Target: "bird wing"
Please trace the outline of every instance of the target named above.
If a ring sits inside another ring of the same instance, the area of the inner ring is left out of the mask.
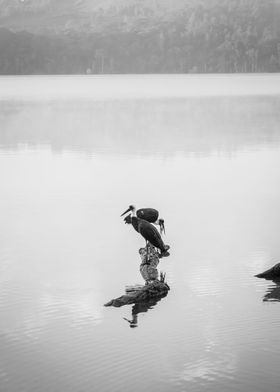
[[[137,232],[139,232],[139,226],[138,228],[139,224],[138,221],[139,219],[135,217],[131,217],[131,221],[132,225]]]
[[[153,245],[163,251],[165,250],[164,244],[158,231],[155,226],[154,226],[150,223],[143,220],[138,220],[140,221],[138,225],[139,231],[142,236]]]
[[[157,210],[152,208],[143,208],[138,210],[137,211],[137,216],[141,219],[143,219],[149,222],[155,222],[158,218],[159,214]]]

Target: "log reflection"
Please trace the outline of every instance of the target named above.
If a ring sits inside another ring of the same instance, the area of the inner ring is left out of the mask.
[[[145,281],[145,285],[127,286],[125,294],[108,302],[103,306],[110,306],[119,307],[130,304],[135,304],[132,308],[132,318],[131,320],[124,318],[129,324],[131,328],[138,326],[138,314],[146,312],[157,304],[161,298],[165,297],[170,289],[168,285],[165,281],[165,274],[161,273],[159,274],[157,267],[159,263],[159,255],[156,249],[150,244],[148,244],[148,255],[146,248],[140,248],[139,253],[141,258],[140,273]]]
[[[131,320],[130,320],[126,318],[122,318],[128,322],[130,327],[133,328],[137,327],[138,325],[138,314],[141,313],[146,313],[149,309],[153,309],[158,302],[164,297],[168,294],[166,293],[159,298],[155,298],[148,300],[144,302],[136,303],[132,308],[132,313]]]

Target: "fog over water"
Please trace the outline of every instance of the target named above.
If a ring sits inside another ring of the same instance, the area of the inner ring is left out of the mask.
[[[0,217],[0,348],[0,392],[39,391],[141,391],[148,388],[154,391],[278,391],[279,382],[279,315],[280,285],[253,277],[279,261],[280,201],[280,104],[279,75],[245,76],[239,85],[231,77],[215,76],[177,78],[161,76],[135,77],[30,77],[0,79],[0,122]],[[154,207],[160,210],[166,224],[166,243],[170,245],[170,257],[160,260],[160,270],[165,271],[170,293],[150,308],[137,309],[138,328],[132,329],[124,318],[131,320],[136,312],[131,305],[120,308],[104,308],[104,303],[123,294],[126,285],[143,284],[139,269],[138,249],[145,244],[143,238],[122,221],[120,215],[132,202],[138,207]],[[120,85],[124,88],[116,95]],[[60,86],[56,94],[55,85]]]
[[[279,88],[280,78],[279,74],[234,74],[230,75],[224,74],[217,75],[199,74],[159,75],[112,75],[68,76],[0,76],[0,98],[5,99],[22,100],[24,101],[32,99],[43,100],[71,100],[79,98],[82,99],[107,100],[161,98],[182,98],[196,96],[224,96],[230,94],[230,96],[257,95],[279,95]]]

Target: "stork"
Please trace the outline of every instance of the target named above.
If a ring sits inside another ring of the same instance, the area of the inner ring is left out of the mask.
[[[136,217],[137,217],[148,222],[153,223],[160,226],[160,234],[164,233],[165,235],[165,230],[164,219],[160,218],[159,217],[159,213],[156,209],[150,208],[141,208],[136,211]],[[136,210],[135,206],[131,205],[130,205],[128,209],[120,216],[122,216],[126,214],[131,211]],[[131,223],[130,218],[126,217],[124,219],[126,223]]]
[[[128,209],[132,211],[132,215],[129,215],[131,220],[131,223],[136,231],[140,233],[144,238],[146,242],[147,256],[148,254],[148,242],[149,242],[155,247],[160,250],[161,257],[162,256],[164,256],[170,247],[167,245],[165,245],[156,227],[149,222],[136,216],[137,212],[135,207],[131,206],[132,208]],[[128,217],[124,218],[128,224],[127,219]]]

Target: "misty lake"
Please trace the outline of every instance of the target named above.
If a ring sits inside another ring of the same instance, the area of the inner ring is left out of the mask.
[[[280,261],[280,75],[163,77],[162,76],[44,77],[0,77],[0,218],[0,392],[78,392],[157,391],[161,392],[198,391],[277,392],[280,384],[279,362],[280,348],[280,285],[253,277]],[[159,269],[165,273],[170,290],[167,296],[151,307],[104,307],[105,302],[124,294],[126,285],[144,284],[139,271],[140,260],[138,249],[145,244],[145,240],[120,218],[120,214],[131,205],[158,208],[165,220],[166,232],[165,242],[170,245],[170,256],[160,261]],[[132,329],[128,320],[135,318],[138,327]]]

